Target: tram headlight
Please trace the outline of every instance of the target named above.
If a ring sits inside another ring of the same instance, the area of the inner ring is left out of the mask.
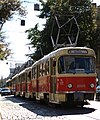
[[[94,84],[92,82],[90,85],[91,88],[94,88]]]
[[[67,88],[72,88],[73,86],[71,83],[67,85],[69,87]]]

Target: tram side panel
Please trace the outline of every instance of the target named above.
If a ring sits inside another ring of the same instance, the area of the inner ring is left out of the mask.
[[[26,90],[27,88],[26,87],[27,83],[26,79],[27,77],[25,72],[24,75],[22,82],[22,92],[21,96],[24,97],[25,97]]]
[[[32,69],[30,67],[26,72],[26,90],[25,97],[28,98],[33,98],[33,93],[32,80]]]
[[[25,97],[26,89],[26,75],[25,71],[21,71],[18,75],[17,79],[18,78],[17,80],[16,78],[16,96],[18,96]]]
[[[15,86],[16,79],[12,79],[12,94],[15,95],[16,91],[16,86],[15,88],[16,84]]]
[[[16,78],[16,87],[15,85],[16,89],[16,96],[20,96],[20,80],[19,76],[17,77]]]
[[[47,61],[39,63],[38,65],[37,63],[37,77],[35,78],[37,78],[35,82],[34,81],[34,85],[36,85],[36,87],[35,91],[36,89],[36,99],[39,100],[48,100],[49,92],[49,87],[50,83],[49,85],[50,80],[49,67],[49,62],[47,59]],[[35,88],[35,87],[32,87],[34,88]]]

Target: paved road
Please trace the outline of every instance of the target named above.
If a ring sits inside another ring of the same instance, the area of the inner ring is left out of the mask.
[[[51,108],[48,106],[41,104],[37,103],[36,101],[23,99],[21,98],[17,98],[13,96],[5,96],[1,97],[0,95],[0,106],[1,120],[100,120],[100,102],[91,101],[91,105],[88,105],[83,108],[65,108],[63,107]]]

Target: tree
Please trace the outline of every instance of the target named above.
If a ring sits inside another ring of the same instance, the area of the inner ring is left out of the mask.
[[[21,6],[21,4],[20,0],[0,0],[0,18],[2,21],[2,25],[7,21],[5,20],[10,20],[13,16],[15,13],[15,12],[20,15],[22,16],[26,15],[26,13],[25,8]]]
[[[40,44],[43,54],[45,55],[52,51],[53,49],[51,37],[52,36],[54,44],[56,44],[56,42],[59,44],[69,44],[69,37],[72,41],[76,41],[75,40],[77,34],[78,29],[77,25],[75,21],[76,20],[80,29],[80,33],[78,37],[77,46],[87,46],[92,47],[94,41],[93,40],[94,25],[93,20],[93,11],[92,7],[91,0],[49,0],[46,2],[45,2],[42,0],[39,1],[42,3],[43,8],[41,10],[41,14],[38,16],[41,18],[45,18],[46,20],[45,28],[41,31],[39,32],[39,36],[41,36],[37,39],[40,40]],[[36,47],[36,50],[33,56],[38,55],[36,54],[41,52],[38,50],[38,46],[34,46]],[[61,27],[61,28],[59,36],[58,34],[59,26]],[[35,38],[31,39],[31,38],[27,37],[32,40],[31,41],[32,45],[33,43]],[[29,33],[28,36],[31,36],[29,35],[31,34],[27,31]],[[43,57],[41,56],[36,59]],[[69,21],[68,23],[67,25],[67,21]],[[58,36],[58,38],[57,39],[57,34]],[[71,19],[74,18],[76,19]],[[58,19],[58,24],[57,22]],[[62,27],[60,26],[64,26]],[[32,37],[32,33],[31,35]],[[57,41],[58,40],[58,43]]]
[[[11,19],[15,13],[16,13],[22,16],[26,15],[26,11],[25,11],[24,7],[21,6],[21,2],[18,0],[0,0],[0,25],[1,23],[0,32],[0,43],[1,41],[0,46],[0,60],[8,59],[6,58],[11,54],[11,50],[9,48],[9,44],[4,41],[5,37],[3,34],[3,32],[1,32],[2,28],[2,27],[7,20],[11,20]]]
[[[39,59],[41,55],[41,47],[40,49],[41,45],[41,41],[40,36],[41,38],[41,33],[38,29],[38,24],[36,24],[34,28],[30,28],[29,30],[26,30],[26,34],[28,31],[28,39],[30,39],[30,43],[34,49],[35,48],[36,48],[35,52],[36,51],[34,55],[34,53],[32,54],[26,55],[28,56],[35,60]]]

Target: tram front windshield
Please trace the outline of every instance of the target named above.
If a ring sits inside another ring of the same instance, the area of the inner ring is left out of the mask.
[[[94,57],[87,57],[83,56],[85,57],[81,56],[83,57],[77,56],[61,56],[58,61],[58,72],[59,74],[72,73],[94,73],[95,71],[95,62]]]

